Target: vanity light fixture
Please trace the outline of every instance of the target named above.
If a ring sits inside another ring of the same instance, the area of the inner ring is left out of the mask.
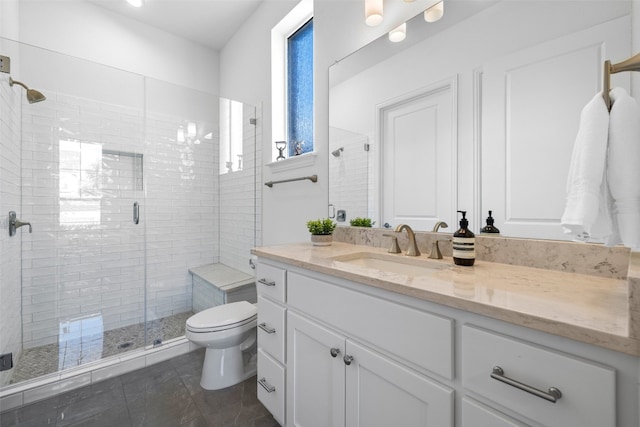
[[[424,11],[424,17],[425,21],[430,23],[435,22],[442,18],[444,11],[444,1],[439,1],[441,2],[437,3]]]
[[[397,27],[390,31],[388,35],[390,41],[393,42],[399,42],[403,41],[406,37],[406,22]]]
[[[377,26],[382,22],[383,18],[383,0],[365,0],[365,23],[369,26]]]
[[[130,5],[134,7],[139,8],[142,6],[143,0],[127,0],[127,1]]]

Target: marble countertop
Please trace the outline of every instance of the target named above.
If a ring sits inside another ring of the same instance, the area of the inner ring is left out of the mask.
[[[455,266],[449,256],[442,260],[429,260],[426,255],[411,258],[431,263],[438,263],[436,267],[414,276],[375,269],[340,261],[333,258],[366,252],[388,256],[407,257],[403,254],[389,255],[385,249],[335,242],[331,246],[323,247],[312,246],[309,242],[255,248],[251,251],[258,256],[428,301],[482,315],[515,324],[640,357],[640,340],[633,333],[628,281],[575,273],[571,273],[489,262],[477,261],[473,267]]]

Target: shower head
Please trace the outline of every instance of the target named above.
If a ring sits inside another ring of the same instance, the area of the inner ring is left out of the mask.
[[[340,157],[342,151],[344,151],[344,147],[341,147],[333,151],[332,152],[331,154],[335,157]]]
[[[46,100],[46,97],[40,92],[36,90],[31,89],[24,84],[18,81],[13,80],[10,76],[9,81],[10,86],[16,84],[26,89],[26,93],[27,99],[30,104],[35,103]]]

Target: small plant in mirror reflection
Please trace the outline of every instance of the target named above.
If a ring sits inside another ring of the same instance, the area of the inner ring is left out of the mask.
[[[331,235],[333,232],[337,224],[330,219],[326,218],[327,219],[309,220],[306,224],[309,231],[312,235]]]
[[[350,220],[350,226],[368,227],[372,227],[375,223],[375,221],[373,221],[369,218],[364,218],[356,217]]]

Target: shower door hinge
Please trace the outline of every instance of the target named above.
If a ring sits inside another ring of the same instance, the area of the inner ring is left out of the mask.
[[[10,57],[6,56],[0,55],[0,72],[6,73],[10,73]]]
[[[250,124],[253,125],[257,125],[257,119],[255,118],[250,118],[249,121]]]
[[[13,368],[13,362],[12,353],[5,353],[7,354],[0,355],[0,371],[4,371]]]

